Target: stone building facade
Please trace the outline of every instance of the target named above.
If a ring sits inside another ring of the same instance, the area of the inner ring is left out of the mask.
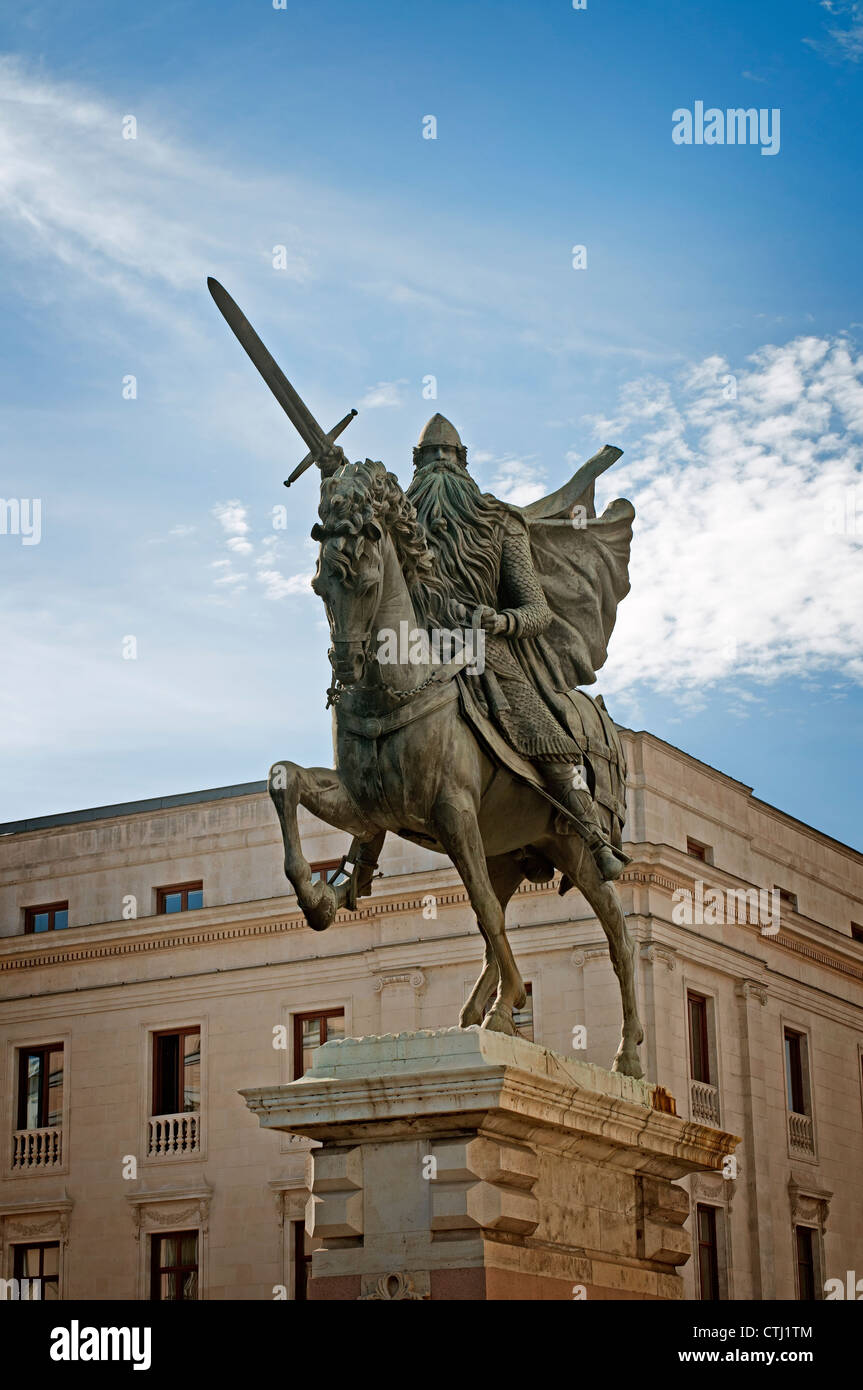
[[[0,1278],[38,1281],[43,1298],[302,1299],[313,1240],[306,1232],[310,1141],[262,1131],[238,1092],[300,1076],[321,1039],[452,1026],[480,966],[481,942],[460,883],[445,859],[389,836],[372,897],[321,935],[306,928],[283,875],[278,824],[262,783],[0,825]],[[629,764],[627,850],[633,862],[618,886],[638,948],[638,988],[646,1074],[673,1094],[679,1114],[741,1136],[727,1173],[689,1178],[693,1255],[683,1271],[687,1298],[772,1299],[822,1297],[825,1282],[863,1268],[863,856],[755,798],[751,789],[644,732],[622,731]],[[607,1066],[619,1041],[620,1001],[601,929],[576,891],[561,899],[554,885],[526,886],[510,904],[510,938],[532,998],[520,1021],[524,1035],[564,1055]],[[304,848],[312,865],[334,866],[347,848],[347,838],[302,812]]]

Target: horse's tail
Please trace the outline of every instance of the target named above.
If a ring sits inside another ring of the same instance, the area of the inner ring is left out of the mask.
[[[592,697],[583,690],[578,689],[568,693],[566,708],[567,719],[572,735],[584,754],[593,783],[591,790],[612,844],[619,849],[622,843],[622,833],[626,818],[626,758],[616,725],[607,710],[602,695]]]

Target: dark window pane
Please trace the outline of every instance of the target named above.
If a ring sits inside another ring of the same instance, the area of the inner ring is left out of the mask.
[[[815,1285],[813,1233],[811,1228],[799,1226],[795,1228],[798,1274],[798,1282],[799,1300],[804,1301],[812,1301],[816,1300]]]
[[[807,1114],[803,1074],[803,1048],[801,1035],[786,1030],[785,1037],[787,1108],[794,1113]]]
[[[689,994],[688,999],[690,1042],[691,1074],[693,1079],[702,1083],[711,1084],[708,1037],[707,1000],[700,996]]]
[[[182,894],[178,892],[165,893],[163,909],[165,913],[170,913],[182,911]]]
[[[197,1236],[194,1232],[182,1236],[180,1243],[180,1263],[184,1266],[196,1265],[197,1259]]]
[[[68,909],[58,909],[54,914],[54,930],[60,930],[68,927]]]
[[[203,893],[202,889],[193,889],[188,892],[187,908],[191,910],[202,908],[203,904]]]
[[[174,1114],[179,1112],[179,1047],[180,1037],[176,1034],[156,1036],[156,1055],[155,1059],[156,1081],[156,1094],[154,1098],[154,1113],[158,1115]]]
[[[698,1245],[700,1298],[705,1301],[715,1301],[719,1299],[718,1254],[716,1220],[716,1208],[698,1204],[696,1218]]]

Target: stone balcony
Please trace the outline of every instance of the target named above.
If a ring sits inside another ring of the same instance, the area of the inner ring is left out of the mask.
[[[811,1157],[815,1156],[814,1130],[812,1116],[790,1111],[788,1111],[788,1131],[789,1147],[791,1152]]]
[[[190,1157],[200,1153],[201,1147],[201,1133],[200,1116],[198,1112],[184,1112],[150,1117],[148,1123],[148,1142],[147,1157],[168,1159]]]
[[[12,1162],[11,1167],[16,1174],[22,1172],[49,1172],[58,1168],[62,1163],[62,1126],[50,1126],[42,1128],[17,1130],[13,1132]]]
[[[720,1120],[719,1091],[717,1087],[708,1083],[692,1080],[690,1084],[690,1096],[691,1118],[699,1123],[718,1128]]]

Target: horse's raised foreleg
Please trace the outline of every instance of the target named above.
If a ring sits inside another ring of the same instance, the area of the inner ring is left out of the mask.
[[[329,926],[345,900],[345,884],[335,889],[324,881],[313,881],[309,864],[303,854],[297,822],[297,809],[300,804],[333,827],[350,832],[356,840],[365,842],[382,841],[381,833],[363,819],[350,797],[337,770],[322,768],[304,768],[286,759],[273,765],[268,778],[268,788],[279,818],[285,850],[284,867],[309,926],[316,930],[323,930]]]
[[[524,986],[505,934],[505,914],[491,881],[485,856],[475,808],[469,795],[439,800],[433,808],[431,818],[440,842],[452,860],[466,888],[481,931],[493,956],[499,975],[497,997],[482,1026],[497,1031],[513,1034],[517,1032],[512,1016],[513,1007],[523,1007],[526,997]]]
[[[602,880],[591,855],[584,842],[577,835],[559,838],[552,859],[577,886],[595,913],[607,937],[612,965],[619,982],[623,1009],[622,1040],[610,1069],[638,1079],[644,1075],[637,1049],[643,1041],[644,1033],[638,1014],[635,988],[635,949],[614,884]]]
[[[491,941],[486,935],[483,968],[460,1015],[460,1027],[481,1023],[497,992],[500,977],[495,954]],[[509,900],[525,877],[516,855],[501,855],[486,860],[486,864],[493,890],[504,913]],[[525,1001],[516,999],[516,1007],[523,1007]]]

